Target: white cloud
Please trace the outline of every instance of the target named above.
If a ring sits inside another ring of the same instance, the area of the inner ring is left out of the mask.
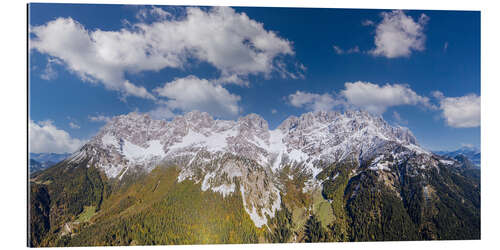
[[[430,102],[428,97],[420,96],[407,85],[399,84],[393,84],[379,85],[368,82],[356,81],[358,82],[345,82],[345,88],[338,94],[325,93],[321,94],[298,91],[288,96],[287,99],[290,105],[316,111],[321,110],[331,110],[338,107],[349,108],[359,108],[375,114],[382,114],[390,107],[404,105],[419,105],[431,109],[437,109]]]
[[[365,26],[373,26],[375,23],[371,20],[366,20],[362,22],[362,25]]]
[[[104,122],[106,123],[111,121],[111,118],[107,116],[101,115],[98,115],[94,116],[88,116],[89,120],[93,122]]]
[[[339,55],[344,53],[344,50],[339,47],[340,46],[334,45],[333,44],[333,48],[336,54],[340,54]]]
[[[76,138],[72,138],[66,131],[59,129],[54,125],[52,121],[33,122],[30,118],[29,125],[29,134],[30,152],[35,153],[70,153],[75,151],[79,149],[85,142]]]
[[[402,118],[400,114],[397,111],[393,111],[393,118],[397,123],[406,125],[408,122],[408,121]]]
[[[286,97],[286,99],[292,106],[315,111],[322,110],[330,110],[341,107],[346,108],[358,108],[376,114],[382,114],[390,107],[405,105],[419,106],[431,110],[441,110],[447,125],[451,127],[462,128],[476,127],[480,126],[480,96],[473,94],[460,97],[446,97],[441,91],[433,91],[430,95],[439,100],[439,107],[431,103],[429,98],[424,96],[419,95],[407,85],[401,84],[390,84],[380,85],[368,82],[356,81],[358,82],[346,82],[345,87],[338,95],[327,93],[322,94],[299,91]],[[397,111],[393,111],[392,116],[394,121],[398,123],[405,124],[409,123]]]
[[[149,7],[151,8],[141,8],[136,15],[136,18],[141,21],[145,21],[149,17],[154,18],[157,20],[164,20],[172,16],[172,14],[159,7],[153,6]]]
[[[442,114],[448,126],[459,128],[465,128],[476,127],[480,126],[480,97],[474,94],[470,94],[465,96],[459,97],[444,97],[441,92],[440,99],[440,108],[443,112]]]
[[[143,87],[141,86],[137,86],[131,83],[127,80],[126,79],[123,83],[123,89],[124,89],[126,93],[133,93],[134,96],[143,98],[155,100],[156,98],[151,94]]]
[[[401,118],[400,114],[396,111],[394,111],[393,114],[393,118],[398,121],[402,120],[401,119]]]
[[[151,98],[151,95],[144,95],[143,90],[139,87],[133,88],[131,83],[127,83],[124,77],[125,71],[133,71],[133,68],[142,68],[139,64],[140,59],[145,60],[147,58],[140,58],[140,53],[134,46],[140,48],[141,44],[129,31],[122,31],[124,35],[119,35],[121,32],[109,32],[98,30],[91,32],[87,31],[82,25],[70,18],[59,18],[44,25],[31,27],[31,31],[35,36],[30,42],[30,47],[58,59],[64,63],[68,69],[76,73],[84,80],[92,82],[101,81],[107,89],[121,91],[124,95],[128,95]],[[132,92],[135,90],[140,90],[139,93]]]
[[[43,79],[49,81],[54,79],[57,78],[58,74],[56,70],[54,70],[53,65],[54,64],[61,64],[63,63],[59,60],[54,58],[49,58],[48,57],[46,66],[43,72],[40,76]]]
[[[54,70],[51,64],[47,63],[46,67],[41,75],[40,74],[41,79],[48,81],[55,79],[57,76],[57,71]]]
[[[342,96],[346,98],[347,102],[352,105],[366,110],[373,113],[380,114],[384,113],[388,107],[403,105],[422,105],[428,108],[434,108],[429,102],[429,98],[420,96],[407,85],[399,84],[387,84],[382,86],[368,82],[357,81],[353,83],[349,82],[345,82],[345,89],[340,92]]]
[[[356,46],[352,48],[347,50],[348,55],[349,54],[354,53],[360,53],[360,50],[358,46]]]
[[[425,14],[422,14],[416,22],[411,16],[407,16],[402,10],[395,10],[391,12],[382,12],[381,15],[384,19],[376,26],[375,43],[375,47],[371,52],[373,55],[382,56],[389,58],[404,57],[408,57],[414,51],[423,51],[425,48],[425,43],[426,37],[423,31],[425,26],[429,19]]]
[[[333,45],[333,48],[336,54],[340,55],[344,54],[348,54],[359,53],[361,52],[358,46],[356,46],[347,50],[343,50],[343,49],[336,45]]]
[[[325,111],[333,109],[336,106],[344,103],[340,100],[336,100],[332,95],[328,93],[320,94],[297,91],[297,92],[288,96],[288,100],[291,105],[295,107],[303,107],[309,110],[318,111]]]
[[[263,24],[251,19],[244,13],[237,13],[230,7],[214,7],[207,11],[191,7],[186,9],[186,15],[182,18],[159,18],[157,22],[131,24],[127,27],[116,31],[90,30],[71,18],[59,18],[43,25],[30,27],[30,32],[35,37],[30,40],[30,48],[59,59],[72,71],[84,80],[103,84],[107,89],[119,91],[124,95],[155,99],[144,87],[136,86],[125,78],[126,73],[133,74],[144,71],[157,71],[167,67],[183,69],[188,66],[188,59],[196,59],[195,61],[207,62],[220,71],[221,78],[238,76],[238,78],[261,74],[268,76],[275,71],[290,78],[297,74],[283,68],[285,57],[295,55],[290,42],[263,28]],[[162,10],[153,8],[152,13],[161,16],[168,16]],[[237,84],[243,81],[233,81]]]
[[[273,114],[275,114],[279,112],[275,109],[272,109],[271,112]]]
[[[249,85],[249,84],[248,80],[243,79],[237,75],[235,74],[231,74],[233,75],[223,76],[217,79],[212,80],[213,83],[218,84],[234,84],[248,87]]]
[[[444,94],[442,92],[438,91],[434,91],[430,93],[432,94],[431,95],[435,98],[440,99],[444,98]]]
[[[81,127],[79,125],[73,122],[70,122],[69,125],[72,129],[78,129]]]
[[[165,19],[171,15],[170,13],[166,11],[161,8],[153,6],[152,7],[150,11],[151,14],[156,16],[160,18],[161,19]]]
[[[168,98],[163,108],[167,108],[169,112],[176,109],[183,111],[197,110],[207,112],[214,116],[224,118],[237,116],[241,110],[238,103],[242,97],[230,93],[229,91],[220,85],[214,84],[205,79],[200,79],[193,75],[182,78],[178,78],[171,82],[166,83],[163,87],[156,88],[154,91],[160,96]],[[154,110],[155,114],[161,114],[161,108]]]
[[[304,73],[303,73],[306,69],[306,68],[303,64],[297,63],[293,65],[294,69],[295,70],[290,70],[288,65],[285,62],[281,61],[277,61],[275,64],[274,70],[284,79],[288,78],[295,79],[304,79],[305,77]]]

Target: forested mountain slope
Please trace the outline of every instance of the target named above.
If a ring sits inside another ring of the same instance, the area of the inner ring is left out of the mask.
[[[236,121],[215,120],[206,113],[191,112],[168,121],[153,120],[149,116],[135,113],[116,117],[82,148],[67,159],[30,177],[30,246],[127,245],[280,242],[403,240],[446,239],[480,239],[480,189],[479,170],[463,168],[460,162],[438,156],[420,147],[411,132],[405,128],[391,126],[381,118],[361,111],[348,111],[344,113],[330,112],[307,113],[299,117],[290,117],[274,130],[270,130],[265,120],[254,114],[242,117]]]

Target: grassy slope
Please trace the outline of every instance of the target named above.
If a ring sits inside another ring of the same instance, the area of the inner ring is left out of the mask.
[[[59,246],[112,245],[187,244],[222,243],[256,243],[263,230],[256,228],[242,206],[241,197],[238,192],[224,199],[220,194],[209,191],[201,191],[200,185],[190,181],[176,182],[178,171],[173,167],[168,168],[157,168],[149,175],[111,196],[102,203],[100,212],[90,219],[90,223],[86,226],[81,228],[78,233],[72,237],[63,237],[54,243]]]
[[[314,192],[313,199],[314,203],[313,204],[313,212],[317,215],[319,220],[322,224],[323,225],[328,225],[332,223],[333,223],[334,219],[335,219],[332,208],[331,204],[327,200],[326,201],[322,195],[320,190],[318,190]]]
[[[354,165],[347,164],[345,165],[333,165],[326,169],[322,174],[322,178],[330,177],[330,180],[323,182],[323,186],[322,195],[329,200],[331,200],[332,222],[324,225],[328,225],[331,230],[331,240],[336,241],[349,241],[349,227],[350,219],[347,215],[346,210],[346,201],[344,197],[344,193],[351,176],[351,169],[353,169]]]
[[[96,207],[94,206],[86,206],[85,205],[84,210],[80,215],[79,213],[77,220],[75,221],[79,223],[88,222],[96,213]]]

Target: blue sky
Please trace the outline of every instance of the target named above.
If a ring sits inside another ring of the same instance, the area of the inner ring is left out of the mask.
[[[409,127],[422,146],[432,150],[453,149],[465,145],[480,146],[480,13],[468,11],[417,11],[287,8],[191,8],[158,6],[103,5],[30,4],[30,144],[32,152],[60,152],[71,151],[93,136],[110,117],[135,111],[148,113],[161,120],[195,109],[206,111],[219,118],[232,119],[251,113],[260,114],[274,128],[288,116],[316,110],[364,109],[383,117],[392,124]]]

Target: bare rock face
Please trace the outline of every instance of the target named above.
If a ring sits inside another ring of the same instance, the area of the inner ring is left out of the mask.
[[[206,113],[195,111],[177,117],[170,121],[155,120],[146,114],[132,113],[115,117],[99,131],[97,135],[67,160],[69,164],[88,161],[88,167],[98,167],[111,179],[121,179],[125,174],[140,171],[149,172],[159,164],[169,162],[178,166],[181,170],[178,181],[190,179],[202,184],[202,189],[218,192],[225,196],[237,191],[241,192],[246,210],[259,228],[267,222],[266,215],[273,217],[280,204],[280,185],[276,177],[285,165],[301,166],[312,178],[307,182],[308,188],[317,188],[321,183],[315,178],[328,164],[346,161],[357,161],[360,167],[368,165],[369,171],[387,171],[384,164],[394,164],[411,161],[415,168],[410,170],[418,174],[418,168],[437,167],[440,159],[418,146],[414,136],[407,128],[391,126],[380,117],[361,111],[305,113],[299,117],[291,116],[275,129],[270,131],[267,121],[255,114],[250,114],[236,120],[217,120]]]

